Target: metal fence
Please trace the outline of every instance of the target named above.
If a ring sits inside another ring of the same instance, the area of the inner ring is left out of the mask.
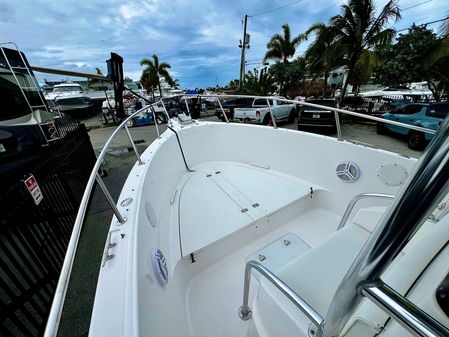
[[[87,131],[83,124],[71,123],[58,125],[58,129],[62,138],[48,143],[32,155],[17,161],[13,168],[3,172],[0,176],[0,202],[2,213],[0,220],[0,335],[5,337],[14,336],[39,336],[43,334],[64,258],[76,216],[88,178],[96,159]],[[37,205],[23,182],[32,174],[35,178],[41,191],[43,198]]]
[[[361,113],[374,116],[380,116],[385,113],[391,111],[400,106],[411,103],[422,103],[435,102],[435,100],[424,96],[415,96],[393,95],[385,95],[377,97],[353,96],[349,96],[345,97],[343,104],[341,104],[341,108]]]

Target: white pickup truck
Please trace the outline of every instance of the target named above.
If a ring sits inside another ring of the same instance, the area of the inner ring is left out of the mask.
[[[234,119],[240,120],[241,122],[262,124],[266,125],[270,123],[271,119],[269,108],[267,102],[266,98],[255,98],[252,104],[252,108],[234,108]],[[276,122],[286,120],[293,122],[296,116],[296,108],[295,104],[288,103],[274,99],[275,98],[286,99],[283,97],[274,97],[268,100],[271,107],[272,113],[276,120]]]

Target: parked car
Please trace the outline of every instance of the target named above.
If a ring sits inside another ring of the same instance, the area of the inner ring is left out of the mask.
[[[318,131],[322,132],[331,133],[336,133],[336,126],[335,113],[331,110],[324,108],[327,107],[337,107],[337,102],[333,99],[309,99],[304,102],[324,106],[326,107],[321,108],[312,107],[304,105],[301,106],[298,118],[298,130]]]
[[[255,98],[252,103],[251,107],[245,108],[234,108],[234,119],[247,123],[256,123],[265,125],[269,124],[271,120],[270,109],[277,122],[287,120],[292,123],[296,117],[296,111],[295,104],[293,104],[274,99],[270,99],[268,100],[270,107],[268,105],[266,99],[262,98]],[[285,99],[284,97],[276,97],[278,98]]]
[[[437,130],[440,125],[449,112],[449,103],[436,102],[434,103],[413,103],[402,106],[382,115],[382,118],[407,124],[426,128],[434,130]],[[394,125],[378,122],[377,125],[377,134],[383,134],[388,131],[402,135],[407,136],[408,145],[410,149],[419,150],[423,149],[427,142],[432,139],[433,135],[431,134],[405,128]]]
[[[136,116],[127,121],[127,126],[130,127],[146,125],[151,125],[155,123],[153,113],[149,107],[143,111],[139,112]],[[154,108],[156,116],[156,122],[159,124],[163,123],[167,123],[167,119],[165,111],[162,107],[156,106]],[[137,105],[136,108],[129,111],[129,114],[133,113],[133,112],[142,108],[142,105]]]
[[[229,120],[233,120],[234,118],[234,109],[237,108],[242,108],[251,107],[254,99],[253,98],[249,98],[241,97],[243,98],[238,98],[226,101],[226,102],[221,103],[224,111]],[[215,110],[216,115],[220,120],[225,121],[225,116],[224,118],[223,113],[220,107],[218,106]]]

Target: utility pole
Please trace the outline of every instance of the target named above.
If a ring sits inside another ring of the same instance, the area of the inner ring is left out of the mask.
[[[244,20],[244,25],[243,38],[240,42],[240,43],[239,47],[242,49],[241,56],[240,74],[239,81],[239,89],[241,90],[243,87],[243,83],[245,71],[245,50],[248,45],[248,49],[249,47],[249,37],[247,37],[247,32],[246,34],[247,28],[247,23],[248,15],[245,15]]]

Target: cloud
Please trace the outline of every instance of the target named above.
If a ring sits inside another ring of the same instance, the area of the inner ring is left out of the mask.
[[[129,0],[125,2],[118,0],[91,0],[87,2],[57,2],[44,0],[24,1],[18,6],[16,0],[0,0],[0,35],[2,40],[15,41],[26,54],[31,64],[77,71],[82,68],[84,72],[94,72],[95,66],[106,72],[105,62],[110,56],[110,51],[117,52],[124,57],[125,75],[139,80],[142,69],[139,61],[156,53],[161,60],[172,64],[172,74],[180,80],[182,87],[204,87],[217,84],[223,85],[238,76],[241,50],[237,47],[243,33],[242,19],[245,14],[251,15],[281,6],[292,1],[284,0],[265,1],[215,0],[199,0],[188,2],[184,0]],[[286,7],[261,15],[249,17],[248,32],[251,36],[251,48],[247,52],[247,60],[261,62],[266,50],[265,44],[274,33],[281,33],[281,24],[288,23],[294,35],[304,32],[313,22],[327,22],[331,16],[338,13],[343,0],[304,0]],[[447,14],[446,0],[434,0],[420,6],[404,11],[402,20],[395,25],[399,28],[407,27],[413,22],[436,19]],[[416,5],[417,0],[400,0],[400,6],[404,8]],[[374,0],[379,11],[387,0]],[[298,49],[299,54],[305,50],[310,41],[306,41]]]

